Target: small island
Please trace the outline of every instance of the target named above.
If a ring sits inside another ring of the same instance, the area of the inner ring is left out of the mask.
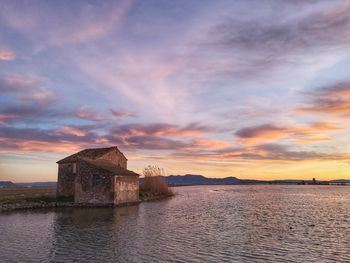
[[[21,209],[55,207],[81,207],[104,206],[122,206],[138,204],[143,201],[148,201],[164,199],[173,195],[160,168],[153,166],[149,166],[144,169],[143,173],[145,177],[140,188],[139,174],[127,169],[127,159],[121,151],[115,145],[114,147],[87,149],[78,152],[58,161],[58,174],[57,187],[32,188],[10,187],[0,195],[0,212]]]

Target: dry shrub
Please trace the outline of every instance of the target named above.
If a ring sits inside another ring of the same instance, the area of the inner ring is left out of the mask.
[[[164,169],[160,168],[157,166],[153,166],[149,165],[143,169],[144,180],[144,184],[141,186],[141,190],[147,191],[152,193],[154,195],[173,195],[172,191],[169,189],[167,181],[166,181]]]

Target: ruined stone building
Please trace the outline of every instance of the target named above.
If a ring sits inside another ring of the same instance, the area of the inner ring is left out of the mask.
[[[122,154],[117,147],[86,149],[58,161],[58,170],[57,197],[68,196],[74,196],[74,203],[113,204],[117,205],[136,202],[139,200],[139,175],[131,171],[127,170],[127,160],[123,153]]]

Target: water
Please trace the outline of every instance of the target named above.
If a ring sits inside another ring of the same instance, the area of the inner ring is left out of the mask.
[[[171,199],[158,202],[143,203],[137,206],[118,208],[64,208],[53,210],[38,210],[15,212],[0,214],[0,262],[7,262],[350,262],[350,187],[344,186],[197,186],[174,188],[178,195]]]

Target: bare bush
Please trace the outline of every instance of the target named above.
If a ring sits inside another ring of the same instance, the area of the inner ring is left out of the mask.
[[[150,192],[154,195],[173,195],[172,191],[169,189],[168,184],[165,177],[165,173],[164,169],[160,168],[157,166],[153,166],[149,165],[143,169],[144,181],[143,185],[141,185],[141,190]]]

